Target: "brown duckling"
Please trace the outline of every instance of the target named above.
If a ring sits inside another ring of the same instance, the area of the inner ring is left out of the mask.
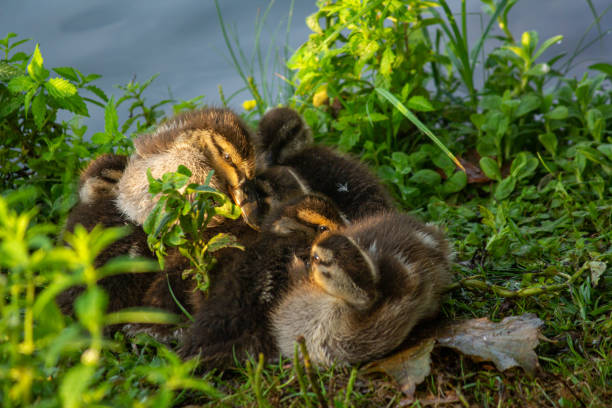
[[[217,279],[212,281],[208,297],[196,292],[198,306],[193,324],[184,338],[181,353],[186,358],[200,353],[203,369],[226,368],[232,365],[235,356],[239,361],[262,352],[268,357],[274,356],[277,351],[269,326],[269,313],[289,284],[288,265],[299,259],[308,257],[310,245],[317,236],[340,228],[344,223],[333,203],[325,197],[318,195],[305,195],[288,201],[271,213],[264,222],[258,240],[239,256],[228,261],[220,258],[218,265],[221,269],[217,274]]]
[[[107,227],[128,226],[131,230],[130,234],[113,243],[100,253],[94,262],[95,267],[101,266],[111,259],[120,255],[154,257],[147,247],[147,237],[141,227],[130,222],[126,219],[116,206],[114,200],[117,195],[117,184],[122,175],[127,163],[127,157],[113,154],[104,154],[91,162],[81,175],[79,189],[79,203],[69,212],[66,223],[65,231],[72,232],[78,223],[90,231],[97,225]],[[108,311],[114,311],[127,307],[140,305],[148,286],[154,277],[150,274],[134,274],[126,273],[102,279],[98,284],[110,294],[109,299]],[[73,301],[83,291],[82,287],[77,286],[68,289],[57,296],[56,301],[64,313],[71,314]]]
[[[253,227],[257,227],[250,214],[258,209],[253,178],[255,174],[255,154],[250,128],[234,113],[228,109],[209,108],[185,113],[170,119],[159,127],[153,133],[140,136],[134,143],[136,151],[130,158],[124,173],[118,184],[117,205],[127,218],[139,225],[143,224],[156,202],[148,192],[147,169],[151,169],[152,177],[159,178],[166,172],[175,171],[181,163],[192,171],[191,182],[203,184],[213,169],[215,171],[210,180],[210,186],[232,197],[235,203],[241,207],[244,220]],[[221,217],[208,224],[212,227],[224,221]]]
[[[296,111],[288,108],[275,108],[266,113],[260,122],[257,134],[258,157],[263,158],[259,161],[258,173],[262,173],[266,166],[282,165],[291,168],[302,184],[312,191],[319,192],[330,198],[346,216],[351,221],[370,215],[393,209],[395,205],[387,189],[365,164],[353,157],[326,146],[313,145],[307,125]]]
[[[417,322],[435,316],[439,308],[441,292],[450,280],[450,253],[449,246],[442,233],[434,227],[424,225],[408,215],[391,212],[369,217],[338,232],[322,235],[312,245],[309,268],[305,263],[295,263],[293,267],[308,273],[308,277],[292,287],[274,309],[271,318],[274,337],[283,356],[292,357],[294,352],[294,343],[299,336],[303,336],[312,361],[323,365],[359,363],[383,356],[401,344]]]

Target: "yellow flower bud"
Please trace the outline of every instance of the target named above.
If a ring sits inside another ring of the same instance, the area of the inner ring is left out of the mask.
[[[314,94],[313,99],[313,103],[314,107],[318,107],[327,103],[328,101],[327,86],[323,86]]]
[[[242,107],[247,111],[249,111],[255,108],[256,106],[256,101],[254,100],[247,100],[243,102]]]

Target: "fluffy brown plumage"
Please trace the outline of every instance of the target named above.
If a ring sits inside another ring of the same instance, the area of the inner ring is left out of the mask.
[[[94,261],[94,266],[101,266],[112,258],[122,255],[153,257],[152,253],[148,250],[146,235],[140,226],[135,225],[127,220],[115,205],[115,200],[117,192],[117,184],[127,163],[127,156],[105,154],[92,161],[82,173],[80,178],[79,195],[79,202],[70,212],[67,218],[65,231],[72,232],[78,223],[90,231],[97,225],[108,227],[126,226],[131,229],[131,233],[115,242],[102,251]],[[108,311],[114,311],[127,307],[140,305],[148,286],[153,278],[153,274],[131,274],[128,273],[102,279],[98,284],[110,294],[109,299]],[[71,314],[73,301],[83,291],[83,287],[72,287],[57,296],[56,301],[63,312]]]
[[[416,323],[437,313],[442,289],[450,282],[450,252],[448,244],[439,230],[421,223],[406,214],[386,213],[367,218],[338,232],[321,236],[312,246],[310,264],[298,263],[293,266],[309,277],[292,287],[274,309],[272,317],[273,332],[281,353],[288,357],[293,355],[294,343],[298,336],[304,336],[311,358],[314,362],[326,365],[364,362],[385,355],[401,344]]]
[[[210,180],[210,186],[232,197],[235,203],[242,208],[245,221],[255,227],[255,223],[249,217],[251,211],[256,211],[255,187],[253,180],[255,173],[255,152],[252,142],[252,135],[250,130],[236,114],[227,109],[215,109],[212,108],[185,113],[175,117],[162,124],[155,132],[140,136],[135,142],[135,152],[131,157],[118,186],[117,204],[123,213],[136,224],[142,225],[157,201],[150,196],[148,190],[147,169],[151,170],[153,177],[158,178],[167,172],[176,171],[179,165],[185,165],[193,173],[190,182],[203,184],[213,169],[214,173]],[[211,221],[211,226],[217,225],[224,220],[220,218]]]
[[[365,164],[348,154],[342,153],[332,148],[313,144],[308,127],[298,113],[288,108],[271,109],[262,119],[257,132],[258,159],[258,172],[263,174],[266,167],[279,165],[289,167],[299,179],[301,184],[311,191],[321,193],[330,198],[350,221],[381,212],[393,209],[395,206],[387,189]]]
[[[337,230],[344,223],[334,206],[328,199],[318,195],[305,195],[288,201],[268,216],[256,241],[241,254],[230,259],[219,258],[219,269],[211,283],[208,297],[196,292],[198,306],[194,324],[186,334],[181,352],[184,357],[199,354],[204,368],[225,368],[232,365],[234,356],[243,361],[249,354],[256,355],[261,352],[270,357],[276,354],[276,348],[269,326],[269,313],[287,287],[290,279],[287,272],[290,263],[308,256],[310,245],[316,236],[327,231]]]

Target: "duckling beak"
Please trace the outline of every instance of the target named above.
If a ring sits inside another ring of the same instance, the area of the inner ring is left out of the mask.
[[[258,231],[260,230],[260,219],[258,198],[255,181],[251,179],[243,179],[238,185],[230,190],[234,202],[241,208],[244,221],[252,228]]]

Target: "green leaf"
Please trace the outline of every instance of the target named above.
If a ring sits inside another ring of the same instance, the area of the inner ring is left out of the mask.
[[[431,104],[425,97],[420,95],[412,96],[407,103],[408,108],[413,110],[426,112],[427,111],[433,111],[434,107]]]
[[[230,247],[239,249],[244,250],[244,246],[240,244],[238,240],[234,235],[226,233],[219,233],[210,239],[207,244],[207,250],[212,253],[221,249]]]
[[[35,94],[37,90],[37,88],[33,89],[32,89],[26,93],[24,100],[24,104],[25,112],[24,114],[26,118],[28,113],[31,101]]]
[[[63,78],[52,78],[44,84],[47,90],[48,90],[50,95],[54,98],[62,98],[69,97],[76,94],[77,90],[75,86],[67,80]]]
[[[500,182],[497,187],[494,195],[497,200],[500,201],[506,198],[514,191],[516,184],[516,180],[513,176],[509,176]]]
[[[512,163],[510,171],[511,175],[518,180],[531,176],[534,172],[538,165],[538,160],[530,153],[524,152],[520,152],[515,158]]]
[[[450,194],[458,192],[462,190],[467,184],[467,176],[465,172],[461,171],[457,171],[448,179],[443,183],[442,187],[442,191],[446,194]]]
[[[535,54],[534,53],[533,59],[534,61],[547,49],[552,45],[561,41],[562,41],[563,37],[562,35],[558,35],[553,37],[552,37],[545,41]]]
[[[313,14],[312,14],[306,18],[306,25],[314,32],[318,34],[323,34],[323,31],[319,23],[319,21],[320,13],[318,12]]]
[[[391,47],[386,47],[382,55],[380,66],[380,73],[383,75],[390,75],[392,72],[392,65],[395,59],[395,55],[392,50]]]
[[[597,70],[605,74],[610,77],[612,77],[612,64],[604,63],[595,63],[597,64],[590,65],[587,69]]]
[[[49,71],[43,67],[43,59],[39,49],[39,45],[37,44],[31,60],[27,67],[27,71],[32,79],[34,79],[38,82],[42,82],[46,80],[49,75]]]
[[[55,67],[57,68],[53,68],[53,71],[65,78],[66,78],[74,82],[79,82],[79,78],[77,73],[74,68],[70,67]]]
[[[27,76],[20,76],[10,80],[8,84],[8,90],[14,93],[21,92],[25,92],[29,91],[34,88],[37,87],[37,83]]]
[[[489,157],[482,157],[479,162],[481,168],[487,177],[494,180],[501,181],[502,178],[500,169],[497,162]]]
[[[520,98],[520,103],[518,107],[515,112],[515,117],[520,117],[540,107],[541,103],[541,98],[536,95],[531,94],[525,95]]]
[[[108,102],[108,98],[106,94],[99,88],[93,85],[89,85],[85,87],[85,88],[93,93],[105,102]]]
[[[612,160],[612,144],[602,144],[598,146],[597,149],[598,150],[602,153],[610,160]]]
[[[19,76],[22,72],[22,70],[20,70],[13,66],[7,62],[2,60],[0,60],[0,81],[5,81],[5,82],[15,77]]]
[[[105,108],[105,132],[110,135],[115,135],[118,131],[118,118],[116,110],[116,105],[114,100],[114,96],[111,97]]]
[[[590,133],[597,142],[600,142],[605,126],[605,121],[601,112],[601,111],[595,108],[587,110],[586,117],[587,123],[587,127]]]
[[[71,368],[63,377],[62,382],[59,388],[59,396],[61,401],[61,405],[66,408],[76,408],[87,405],[83,397],[87,390],[89,384],[92,380],[92,378],[95,373],[96,367],[92,365],[84,365],[80,364]]]
[[[46,100],[44,92],[39,92],[34,98],[32,104],[32,112],[35,123],[38,129],[42,128],[46,115]]]
[[[550,133],[546,133],[538,135],[538,139],[549,153],[554,157],[556,157],[556,153],[558,145],[558,141],[556,135],[553,133],[548,132]]]
[[[97,327],[102,324],[104,313],[108,304],[108,295],[100,288],[96,286],[92,286],[79,296],[74,303],[74,307],[75,313],[81,323],[91,332],[96,331]]]
[[[557,106],[551,111],[545,114],[545,118],[552,120],[562,120],[567,118],[568,116],[568,108],[565,106]]]
[[[410,179],[411,182],[415,184],[421,185],[434,186],[440,184],[441,180],[441,176],[435,171],[428,169],[422,169],[415,173]]]

